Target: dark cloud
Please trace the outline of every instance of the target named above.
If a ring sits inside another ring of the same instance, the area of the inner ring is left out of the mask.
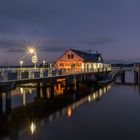
[[[20,40],[4,39],[0,39],[0,48],[5,51],[3,52],[18,53],[24,53],[26,50],[27,46],[30,46],[31,44],[37,47],[40,52],[61,52],[65,51],[70,48],[74,48],[74,46],[70,46],[69,47],[68,42],[58,38],[46,38],[48,39],[32,40]]]
[[[24,46],[23,42],[18,41],[18,40],[4,39],[0,39],[0,48],[6,52],[16,52],[14,53],[22,52],[24,47]]]
[[[8,53],[8,52],[11,53],[23,53],[25,51],[22,49],[8,48],[10,49],[6,49],[5,52]]]
[[[110,58],[115,57],[125,57],[134,55],[139,56],[139,38],[140,34],[139,30],[140,20],[139,16],[140,10],[140,1],[136,0],[132,1],[128,0],[116,0],[118,1],[108,0],[107,2],[104,0],[82,0],[78,1],[74,0],[1,0],[0,3],[0,55],[6,56],[8,51],[9,56],[14,60],[13,61],[17,59],[15,53],[19,54],[25,51],[26,44],[22,39],[26,38],[28,40],[34,40],[35,37],[39,37],[39,50],[47,52],[56,52],[56,54],[71,48],[82,50],[86,50],[90,49],[101,50],[106,56]],[[128,50],[129,47],[129,51],[124,54],[122,50]]]
[[[81,42],[84,43],[86,45],[94,46],[97,45],[105,45],[116,42],[118,40],[116,40],[112,38],[109,38],[103,37],[96,40],[84,41]]]
[[[1,38],[0,43],[0,48],[5,48],[5,49],[7,48],[11,48],[16,47],[20,45],[21,45],[21,43],[15,40],[11,40],[5,39],[2,40]]]
[[[52,52],[62,52],[66,51],[71,48],[75,48],[76,47],[68,46],[53,46],[49,47],[45,47],[47,48],[43,47],[46,48],[41,50],[41,51]]]
[[[52,1],[54,2],[43,0],[14,0],[11,2],[8,1],[10,0],[3,0],[0,4],[0,16],[1,20],[0,25],[0,33],[10,33],[25,32],[29,32],[38,29],[36,28],[40,28],[41,31],[43,26],[44,29],[45,27],[51,19],[51,22],[55,20],[53,19],[59,15],[59,11],[61,12],[59,5],[58,1],[54,0]]]
[[[63,52],[71,48],[73,48],[76,46],[68,40],[69,39],[65,40],[61,38],[46,38],[41,40],[40,41],[40,51],[53,52]]]
[[[56,37],[52,38],[47,38],[41,39],[39,40],[40,44],[45,45],[51,46],[50,45],[52,46],[57,45],[57,46],[60,45],[67,43],[67,41],[63,39],[59,38],[54,38]]]
[[[71,44],[69,40],[65,40],[58,38],[48,38],[32,42],[33,41],[15,40],[1,39],[0,42],[0,47],[2,50],[3,48],[5,52],[18,53],[20,53],[25,52],[26,46],[31,43],[35,43],[38,47],[39,51],[44,52],[63,52],[71,48],[75,49],[79,49],[84,50],[86,49],[81,49],[79,44],[83,43],[81,44],[86,47],[88,46],[86,45],[91,46],[100,45],[104,45],[112,43],[116,41],[116,40],[111,38],[107,38],[103,37],[105,38],[100,38],[94,41],[88,41],[90,40],[82,41],[79,42],[75,40]],[[88,51],[88,48],[85,50]]]

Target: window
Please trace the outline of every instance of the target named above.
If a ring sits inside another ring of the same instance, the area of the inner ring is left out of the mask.
[[[64,66],[64,64],[62,63],[60,63],[59,66]]]
[[[73,59],[74,58],[74,54],[68,54],[68,59]]]
[[[71,64],[71,68],[75,68],[75,64]]]
[[[68,54],[68,59],[70,59],[70,54]]]
[[[71,59],[75,58],[74,57],[74,54],[71,54]]]

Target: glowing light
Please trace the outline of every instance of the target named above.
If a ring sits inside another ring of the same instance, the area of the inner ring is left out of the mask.
[[[21,59],[20,61],[19,64],[20,62],[20,66],[22,69],[23,62]]]
[[[96,99],[96,95],[94,93],[93,95],[93,99],[95,100]]]
[[[23,88],[21,86],[20,91],[22,95],[24,92]]]
[[[24,64],[23,63],[22,59],[20,62],[20,65]]]
[[[44,61],[46,60],[43,60],[43,64],[44,66],[46,62]]]
[[[34,64],[38,62],[38,58],[35,54],[33,57],[32,55],[32,63],[34,63]]]
[[[91,97],[89,95],[88,97],[88,101],[90,102],[91,101]]]
[[[28,46],[27,49],[27,51],[28,53],[33,55],[31,58],[32,63],[34,63],[34,67],[36,68],[36,63],[38,62],[37,51],[37,47],[30,45],[32,46]]]
[[[36,55],[36,54],[38,50],[39,43],[35,41],[31,41],[29,42],[25,42],[26,44],[26,50],[28,54],[32,54]]]
[[[72,116],[73,112],[72,108],[68,108],[67,111],[67,116],[70,117]]]
[[[36,49],[33,47],[29,47],[27,48],[28,52],[28,53],[33,54],[35,53]]]
[[[34,122],[32,122],[30,126],[30,130],[32,135],[36,132],[36,126]]]
[[[60,82],[65,81],[65,78],[60,78],[62,79],[57,79],[57,82]]]

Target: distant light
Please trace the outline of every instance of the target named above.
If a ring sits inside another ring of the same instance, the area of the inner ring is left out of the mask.
[[[20,65],[24,64],[23,63],[22,59],[20,62]]]
[[[44,61],[46,60],[43,60],[43,64],[44,66],[46,62]]]
[[[70,117],[72,116],[73,112],[72,108],[68,108],[67,112],[67,116]]]
[[[88,101],[90,102],[91,101],[91,97],[89,95],[88,97]]]
[[[21,86],[20,91],[22,95],[24,92],[23,88]]]
[[[94,101],[96,99],[96,95],[94,93],[93,97]]]

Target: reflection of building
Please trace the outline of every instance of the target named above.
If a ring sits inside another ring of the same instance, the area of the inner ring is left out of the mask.
[[[95,70],[106,68],[104,69],[109,68],[110,68],[110,65],[109,64],[105,64],[103,61],[103,59],[100,53],[93,53],[95,54],[80,51],[78,50],[71,49],[67,51],[62,55],[62,56],[58,58],[56,62],[58,70],[59,69],[64,69],[70,71],[94,71],[92,70],[97,71]]]

